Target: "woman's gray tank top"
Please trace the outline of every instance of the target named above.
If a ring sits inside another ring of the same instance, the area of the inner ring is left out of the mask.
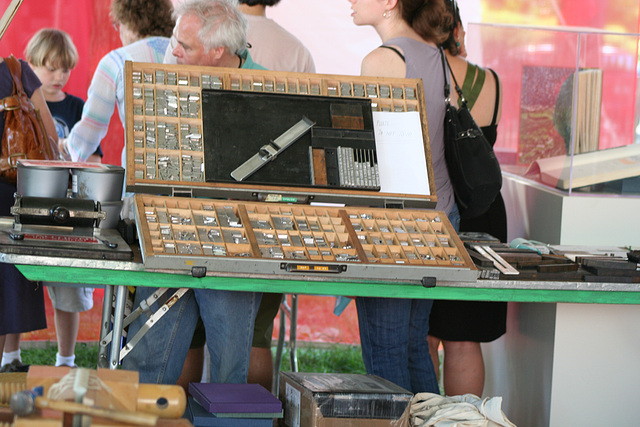
[[[454,205],[454,193],[449,177],[444,156],[444,119],[445,113],[443,68],[439,51],[436,47],[408,38],[401,37],[388,40],[384,45],[400,47],[404,55],[406,66],[406,78],[422,78],[424,87],[426,110],[427,115],[433,170],[435,181],[436,193],[438,201],[436,209],[449,214]]]

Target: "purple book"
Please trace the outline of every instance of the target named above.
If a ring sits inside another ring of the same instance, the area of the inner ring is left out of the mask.
[[[280,413],[282,410],[282,402],[266,389],[258,384],[228,384],[206,383],[189,383],[189,392],[198,403],[206,410],[210,413]]]

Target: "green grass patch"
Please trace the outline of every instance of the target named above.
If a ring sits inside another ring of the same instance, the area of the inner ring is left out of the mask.
[[[297,348],[298,370],[302,372],[335,373],[366,373],[362,360],[359,346],[336,345],[313,346],[307,345]],[[57,346],[54,342],[46,343],[23,348],[21,353],[23,363],[33,365],[54,365]],[[77,343],[75,352],[76,356],[75,364],[80,367],[96,369],[97,364],[99,347],[97,343]],[[289,351],[285,347],[280,370],[287,371],[291,370]]]
[[[334,345],[327,347],[312,347],[306,346],[297,349],[298,369],[301,372],[330,373],[347,373],[362,374],[366,373],[361,356],[361,351],[359,346]],[[285,349],[281,365],[281,371],[290,371],[291,367],[289,353],[288,349]]]
[[[22,362],[31,365],[54,365],[56,360],[57,344],[54,342],[46,342],[35,346],[31,346],[26,348],[22,347],[21,354]],[[75,364],[80,367],[96,369],[97,365],[99,347],[97,343],[90,342],[86,343],[77,343],[75,350],[76,359]]]

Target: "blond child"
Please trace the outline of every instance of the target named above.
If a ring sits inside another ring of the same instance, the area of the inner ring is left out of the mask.
[[[61,30],[46,28],[38,31],[30,40],[25,51],[25,58],[41,81],[43,94],[56,124],[56,130],[59,138],[66,138],[74,124],[80,120],[84,104],[84,100],[66,93],[62,90],[69,80],[71,70],[76,66],[78,59],[77,50],[68,34]],[[75,366],[75,347],[79,326],[79,312],[90,310],[93,306],[93,288],[62,286],[51,282],[45,283],[54,308],[55,323],[58,347],[55,366]],[[99,149],[87,160],[101,162],[102,153]]]
[[[76,65],[78,60],[77,50],[69,35],[63,31],[49,28],[45,28],[38,31],[30,40],[25,51],[25,58],[41,81],[43,94],[56,123],[56,127],[59,138],[66,138],[74,125],[80,120],[84,103],[82,99],[62,91],[69,79],[71,71]],[[96,152],[87,160],[101,162],[102,153],[99,147]]]

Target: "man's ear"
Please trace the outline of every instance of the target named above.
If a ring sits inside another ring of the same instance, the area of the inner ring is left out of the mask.
[[[225,48],[223,47],[216,47],[212,49],[209,52],[210,59],[214,61],[214,63],[217,63],[223,56],[225,52]]]

